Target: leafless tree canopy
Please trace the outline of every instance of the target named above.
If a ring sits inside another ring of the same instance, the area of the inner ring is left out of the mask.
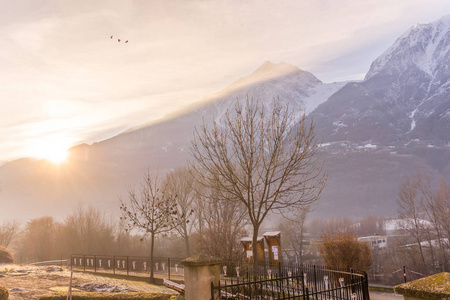
[[[7,248],[10,244],[14,237],[16,236],[20,229],[20,225],[19,222],[15,221],[9,221],[11,222],[6,222],[1,225],[0,226],[0,246]]]
[[[310,211],[310,207],[306,206],[296,218],[295,220],[285,218],[278,224],[278,228],[282,231],[283,235],[283,239],[286,246],[285,247],[293,250],[292,254],[288,254],[288,258],[292,264],[303,264],[303,259],[307,254],[307,250],[305,246],[305,241],[304,241],[307,229],[305,223],[307,215]]]
[[[247,234],[244,228],[248,224],[245,207],[240,202],[234,201],[228,201],[228,197],[225,198],[221,197],[217,190],[203,187],[199,187],[198,192],[201,196],[196,206],[196,213],[198,220],[198,230],[195,236],[195,247],[196,251],[219,257],[227,261],[233,261],[242,257],[242,252],[239,238]]]
[[[233,111],[228,111],[223,124],[214,123],[210,129],[205,123],[202,127],[196,129],[191,151],[194,161],[192,165],[193,173],[198,182],[208,188],[216,189],[222,198],[239,202],[244,205],[249,219],[253,226],[253,237],[255,245],[258,231],[261,224],[269,212],[282,212],[287,209],[301,208],[312,203],[317,200],[326,182],[326,177],[322,172],[323,162],[318,152],[318,143],[313,131],[314,127],[312,121],[308,122],[304,115],[299,120],[295,120],[295,113],[288,107],[283,107],[278,101],[274,101],[269,109],[256,101],[247,99],[245,106],[241,105],[238,101]],[[256,257],[256,246],[253,256]]]
[[[178,219],[175,229],[185,242],[186,255],[190,257],[191,250],[189,238],[198,221],[194,217],[194,211],[195,201],[197,198],[197,194],[193,186],[194,181],[187,168],[180,168],[168,174],[165,180],[166,188],[169,197],[175,199],[176,203],[176,208]]]
[[[402,183],[397,201],[399,206],[398,213],[404,224],[405,229],[413,239],[413,243],[406,248],[412,257],[412,252],[416,252],[415,256],[420,257],[421,266],[417,266],[423,272],[427,272],[431,271],[430,265],[436,268],[436,264],[440,264],[445,271],[449,268],[448,262],[448,253],[450,250],[449,238],[450,240],[450,189],[443,178],[436,190],[432,185],[432,180],[429,174],[425,173],[424,174],[418,173],[416,177],[407,177]],[[430,257],[432,261],[427,261]]]
[[[138,195],[131,187],[128,191],[128,201],[121,200],[122,219],[126,220],[130,228],[135,228],[151,235],[151,246],[150,255],[151,265],[153,265],[154,247],[155,236],[167,233],[176,227],[177,223],[177,206],[176,199],[169,194],[157,175],[152,176],[149,171],[147,172],[142,183]],[[151,272],[151,280],[153,281],[154,275],[154,271],[152,267]]]

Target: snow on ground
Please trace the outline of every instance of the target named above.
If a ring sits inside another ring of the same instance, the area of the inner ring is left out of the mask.
[[[0,265],[0,284],[8,289],[10,295],[8,300],[23,300],[36,299],[42,295],[57,292],[67,292],[70,280],[70,269],[64,266],[42,266],[20,265],[8,264],[10,265]],[[177,294],[174,290],[161,286],[152,285],[146,282],[106,277],[91,273],[73,272],[73,290],[97,291],[112,292],[128,292],[135,291],[139,292]]]

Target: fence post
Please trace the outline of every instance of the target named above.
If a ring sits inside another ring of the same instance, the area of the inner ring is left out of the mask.
[[[97,259],[95,254],[94,256],[94,273],[96,273],[97,265]]]
[[[210,300],[212,295],[214,295],[213,299],[217,298],[218,292],[217,290],[211,290],[211,287],[218,285],[220,281],[220,265],[223,260],[203,254],[198,254],[185,259],[180,263],[184,266],[185,278],[185,300]]]
[[[352,291],[352,294],[355,293],[354,277],[353,272],[353,268],[350,268],[351,277],[351,281],[352,289],[351,287]]]
[[[170,281],[170,274],[171,276],[170,272],[171,274],[170,269],[170,257],[168,257],[168,278]]]
[[[126,259],[127,272],[127,276],[129,276],[129,256],[127,256]]]
[[[83,269],[85,273],[86,269],[86,255],[83,255],[83,265],[84,269]]]
[[[404,283],[406,283],[407,282],[406,277],[406,267],[404,264],[403,269]]]
[[[368,277],[367,273],[364,273],[364,275],[365,283],[363,287],[364,287],[364,290],[365,300],[370,300],[369,289]]]
[[[304,276],[303,269],[301,269],[301,274],[300,274],[302,289],[303,298],[304,298],[306,293],[304,280]]]
[[[117,273],[115,271],[116,260],[114,255],[113,258],[113,274]]]
[[[317,286],[317,278],[316,269],[316,265],[314,265],[314,289],[313,293],[314,291],[316,292],[318,291]]]
[[[211,281],[211,288],[210,286],[211,290],[211,300],[215,300],[214,289],[214,283],[215,282]],[[220,289],[219,292],[220,294]]]

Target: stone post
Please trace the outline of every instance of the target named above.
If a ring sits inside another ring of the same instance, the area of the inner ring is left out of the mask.
[[[220,279],[220,265],[222,261],[221,259],[203,254],[197,254],[185,259],[181,262],[184,267],[185,289],[185,300],[211,300],[211,282],[213,282],[214,286],[218,286]]]

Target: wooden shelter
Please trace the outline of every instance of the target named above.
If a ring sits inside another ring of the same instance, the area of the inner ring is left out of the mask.
[[[281,243],[281,234],[280,230],[275,232],[267,232],[263,234],[264,237],[268,246],[269,262],[270,265],[278,264],[278,263],[282,262]]]
[[[252,241],[252,237],[245,237],[241,239],[241,244],[243,245],[244,251],[245,256],[248,262],[251,263],[253,262],[253,252]],[[258,263],[263,265],[265,261],[264,256],[264,238],[262,237],[258,237],[257,240],[257,247]]]

